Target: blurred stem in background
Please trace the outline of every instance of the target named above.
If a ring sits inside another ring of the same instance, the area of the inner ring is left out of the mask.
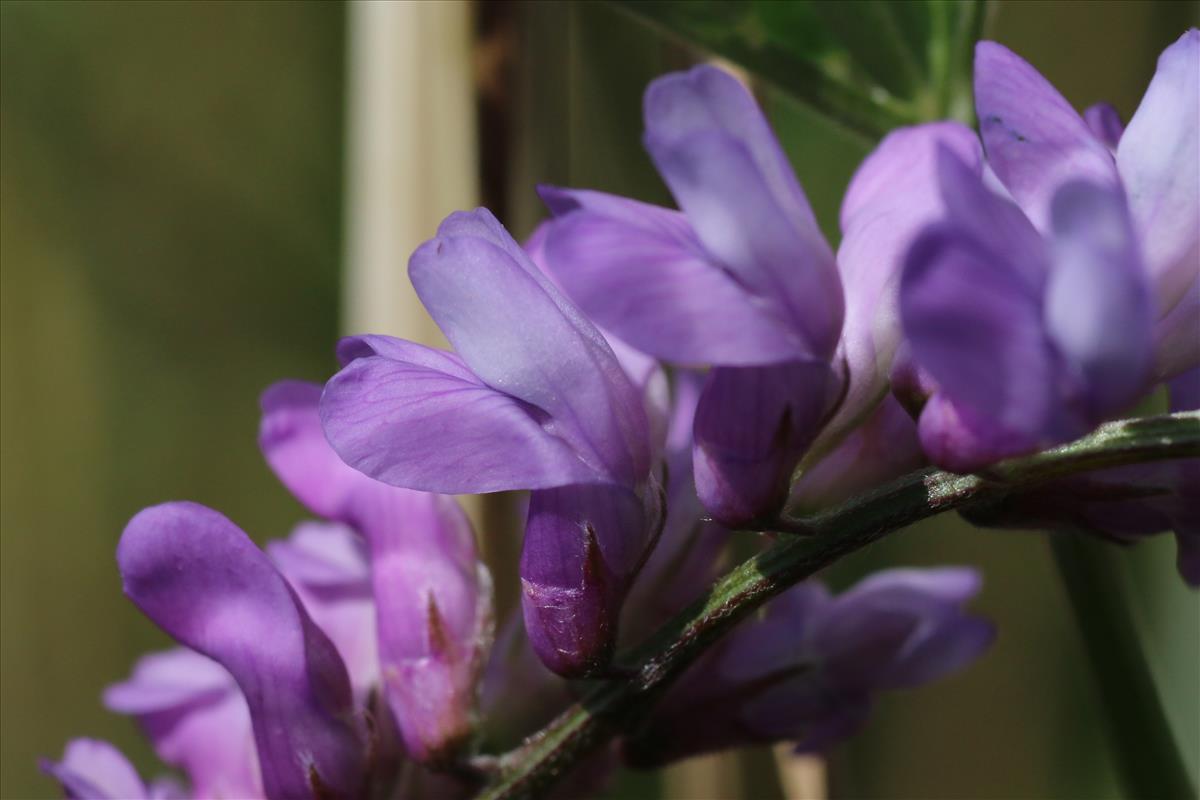
[[[479,165],[472,57],[472,8],[468,0],[445,0],[435,3],[362,0],[347,4],[346,155],[342,330],[346,333],[383,333],[434,346],[446,347],[446,341],[425,310],[407,277],[408,254],[435,233],[439,221],[452,211],[479,205]],[[482,498],[461,498],[480,531]]]
[[[1052,532],[1049,540],[1095,678],[1099,704],[1105,711],[1112,748],[1128,797],[1187,800],[1196,796],[1147,660],[1130,599],[1124,572],[1113,560],[1124,556],[1108,543],[1081,532]]]

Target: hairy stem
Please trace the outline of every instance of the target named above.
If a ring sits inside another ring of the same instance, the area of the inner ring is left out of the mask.
[[[584,757],[636,722],[675,678],[724,633],[775,596],[850,553],[921,519],[979,502],[996,500],[1009,493],[1072,474],[1141,462],[1200,456],[1200,413],[1192,412],[1108,424],[1074,443],[996,465],[985,478],[924,469],[802,522],[811,535],[785,537],[778,545],[735,568],[643,644],[621,659],[627,678],[600,683],[582,699],[516,749],[499,758],[499,774],[479,795],[488,799],[537,797]]]
[[[1196,796],[1143,651],[1119,569],[1113,561],[1113,551],[1102,542],[1081,532],[1061,532],[1051,535],[1051,545],[1095,676],[1107,722],[1110,741],[1128,797],[1185,800]]]

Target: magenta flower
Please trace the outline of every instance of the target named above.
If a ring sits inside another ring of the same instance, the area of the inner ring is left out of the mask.
[[[644,728],[625,745],[626,759],[636,766],[649,767],[714,750],[785,740],[795,741],[799,751],[822,751],[857,731],[868,718],[874,692],[926,684],[962,669],[981,656],[995,638],[992,623],[964,612],[962,606],[981,589],[977,572],[964,568],[888,570],[872,576],[835,598],[817,582],[802,583],[771,603],[764,618],[743,624],[688,670],[653,710]]]
[[[391,485],[448,493],[532,489],[521,564],[525,621],[536,652],[554,671],[574,676],[602,668],[610,655],[621,604],[661,525],[661,500],[650,474],[652,446],[642,394],[629,380],[604,337],[543,274],[488,211],[451,214],[434,239],[415,251],[408,268],[418,294],[457,351],[451,354],[383,336],[347,339],[338,350],[345,366],[327,385],[321,405],[326,436],[347,464]]]
[[[923,229],[908,253],[900,293],[900,311],[912,359],[935,389],[920,416],[920,435],[925,451],[939,465],[962,471],[1074,438],[1129,407],[1154,384],[1200,363],[1200,261],[1195,220],[1200,216],[1197,103],[1200,96],[1200,32],[1192,30],[1164,52],[1156,74],[1127,130],[1120,134],[1109,111],[1093,110],[1090,125],[1028,64],[996,43],[981,42],[976,57],[976,100],[986,154],[941,151],[935,178],[945,211],[936,223]]]

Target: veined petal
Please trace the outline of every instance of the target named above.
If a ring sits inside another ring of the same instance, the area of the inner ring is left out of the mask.
[[[104,705],[111,710],[135,716],[153,743],[157,754],[167,763],[182,768],[189,778],[195,797],[261,797],[263,792],[250,713],[245,699],[229,672],[210,658],[184,647],[141,657],[127,681],[110,686],[104,693]]]
[[[818,232],[799,230],[773,197],[742,144],[721,131],[701,131],[667,146],[648,136],[646,146],[711,257],[722,263],[761,304],[772,308],[774,317],[788,321],[805,350],[796,357],[823,361],[831,356],[843,323],[843,296],[832,253]]]
[[[939,152],[944,149],[950,151],[977,173],[981,169],[982,153],[978,138],[972,130],[961,123],[948,121],[930,123],[897,129],[888,134],[857,168],[845,193],[839,214],[840,228],[847,237],[857,227],[876,217],[889,212],[910,212],[904,218],[912,225],[919,225],[918,219],[930,220],[943,209],[938,170]],[[847,270],[839,264],[844,276]]]
[[[655,486],[646,491],[656,493],[646,501],[624,487],[609,485],[580,485],[535,492],[531,495],[520,566],[523,614],[531,645],[546,666],[561,675],[576,677],[593,673],[606,665],[615,641],[621,606],[631,583],[661,531],[662,504]]]
[[[551,206],[565,207],[564,197],[578,198],[575,207],[549,224],[545,242],[546,264],[572,299],[603,328],[611,331],[635,347],[663,359],[682,364],[754,364],[799,357],[807,348],[775,307],[746,292],[734,278],[704,252],[681,213],[634,201],[595,192],[572,192],[543,188],[542,195],[552,197]]]
[[[556,486],[571,483],[604,481],[608,474],[597,465],[585,463],[541,410],[481,383],[414,363],[375,356],[354,360],[327,383],[320,404],[324,432],[336,452],[349,465],[371,477],[396,486],[442,493],[477,493]]]
[[[886,391],[892,360],[901,336],[897,292],[902,265],[909,246],[926,225],[943,217],[945,212],[938,174],[938,153],[945,147],[978,173],[983,154],[975,133],[960,123],[944,122],[899,129],[889,134],[858,168],[846,193],[841,210],[842,241],[836,257],[846,295],[846,317],[838,352],[848,371],[848,387],[835,416],[819,439],[839,441],[847,430],[856,427]]]
[[[1052,202],[1054,265],[1047,282],[1044,315],[1047,332],[1083,387],[1081,401],[1086,418],[1095,424],[1124,409],[1146,390],[1153,357],[1154,302],[1143,270],[1138,241],[1121,191],[1083,182],[1069,182],[1059,189]]]
[[[481,383],[457,354],[413,342],[384,335],[368,334],[344,337],[337,342],[336,355],[340,366],[344,367],[357,359],[378,356],[431,369],[471,383]]]
[[[645,146],[708,253],[736,276],[739,282],[765,302],[776,306],[800,336],[807,350],[797,357],[825,360],[831,356],[841,329],[844,301],[832,252],[821,234],[802,190],[767,122],[747,90],[731,76],[715,68],[704,66],[658,79],[647,90],[644,103]]]
[[[1160,55],[1157,71],[1118,145],[1116,160],[1143,247],[1146,266],[1155,285],[1159,314],[1164,315],[1173,308],[1191,281],[1200,273],[1200,144],[1200,30],[1192,28]]]
[[[650,467],[647,423],[642,401],[599,331],[543,276],[514,242],[509,248],[480,237],[443,235],[419,247],[410,260],[409,274],[421,300],[472,371],[491,388],[528,403],[546,413],[555,431],[596,473],[607,473],[609,480],[633,486],[641,480]]]
[[[655,79],[647,89],[644,97],[643,110],[647,139],[668,147],[702,131],[721,131],[742,144],[775,200],[797,227],[820,238],[815,216],[783,150],[761,110],[745,86],[727,72],[710,65],[700,65],[688,71],[674,73]]]
[[[470,735],[476,682],[491,635],[490,577],[478,561],[473,530],[454,498],[390,486],[363,475],[340,461],[323,436],[317,406],[319,386],[286,381],[264,392],[261,442],[266,457],[282,480],[317,513],[355,527],[367,540],[370,552],[369,582],[354,588],[375,598],[371,622],[378,630],[378,648],[371,653],[381,665],[383,685],[410,755],[421,762],[447,758]],[[352,554],[339,541],[350,532],[327,525],[324,550],[344,564]],[[361,646],[361,626],[343,632]],[[345,622],[362,621],[359,614]],[[318,584],[309,590],[320,593]]]
[[[713,518],[730,528],[774,518],[787,498],[793,470],[818,431],[841,387],[837,374],[827,363],[794,362],[766,367],[722,367],[710,371],[695,413],[693,455],[696,487],[700,499]]]
[[[1043,329],[1041,300],[1005,259],[955,230],[939,226],[930,229],[912,246],[900,285],[900,308],[905,332],[915,362],[928,373],[957,407],[970,409],[980,420],[988,420],[999,430],[1039,433],[1054,416],[1060,365]]]
[[[60,783],[67,797],[76,800],[149,800],[149,792],[134,768],[118,749],[104,740],[81,738],[69,741],[60,763],[43,759],[40,764],[42,770]]]
[[[1053,86],[1033,67],[1010,50],[994,42],[982,41],[975,46],[975,94],[977,114],[989,164],[1036,227],[1043,231],[1049,228],[1051,198],[1060,185],[1069,179],[1082,179],[1109,186],[1118,184],[1116,167],[1108,148],[1094,137],[1087,124]]]
[[[439,531],[437,526],[410,523],[410,518],[425,521],[433,511],[456,506],[452,499],[392,486],[371,478],[341,461],[325,437],[319,411],[321,386],[299,381],[281,381],[268,388],[261,397],[262,415],[259,440],[265,458],[280,479],[314,514],[352,526],[367,538],[408,526],[408,542],[443,551],[449,560],[473,564],[476,553],[472,531]],[[328,568],[343,572],[347,581],[368,575],[366,556],[343,537],[325,537],[319,548],[305,548],[304,552],[318,554]]]
[[[361,740],[351,726],[353,715],[351,690],[346,670],[332,643],[311,620],[291,587],[241,530],[216,511],[191,503],[169,503],[142,510],[126,527],[116,553],[126,593],[144,613],[180,642],[219,662],[234,677],[249,706],[266,795],[273,797],[306,797],[329,791],[351,796],[357,793],[363,777],[364,757]]]

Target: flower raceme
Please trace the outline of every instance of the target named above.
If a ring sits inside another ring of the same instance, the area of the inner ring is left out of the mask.
[[[456,796],[469,791],[481,711],[512,715],[510,732],[548,716],[572,694],[534,659],[562,677],[605,676],[619,633],[640,638],[704,592],[728,552],[733,527],[777,523],[786,504],[814,513],[929,462],[967,472],[1079,436],[1169,381],[1173,408],[1196,408],[1200,367],[1197,116],[1200,34],[1191,30],[1168,49],[1129,127],[1104,104],[1078,115],[1032,67],[994,42],[978,45],[975,90],[983,141],[963,124],[940,122],[893,131],[858,168],[842,202],[837,256],[820,233],[802,188],[753,96],[733,77],[709,65],[658,79],[646,91],[644,145],[680,208],[676,211],[590,190],[540,188],[552,216],[522,249],[486,209],[452,214],[408,262],[413,285],[454,351],[368,334],[338,344],[339,370],[325,386],[285,380],[264,392],[259,444],[272,470],[317,520],[260,550],[230,519],[195,503],[164,503],[135,515],[116,553],[127,596],[181,646],[144,657],[103,702],[140,722],[161,758],[184,772],[189,785],[143,781],[120,753],[104,742],[77,738],[47,770],[72,797],[394,797],[399,792]],[[975,661],[994,638],[991,624],[963,610],[981,582],[971,569],[884,571],[835,598],[815,582],[794,587],[699,658],[620,745],[626,762],[647,767],[719,748],[791,739],[803,750],[824,750],[862,726],[877,691],[932,682]],[[1199,582],[1194,460],[1122,468],[1047,484],[986,509],[989,524],[1083,526],[1122,542],[1173,527],[1185,578]],[[489,661],[493,625],[490,582],[467,518],[448,494],[529,491],[520,567],[521,607]],[[593,785],[613,764],[610,749],[581,769],[578,786]]]
[[[996,43],[980,42],[976,52],[975,95],[985,156],[963,128],[958,149],[939,144],[935,168],[924,175],[923,193],[940,195],[944,213],[921,229],[905,258],[898,305],[912,362],[900,367],[932,391],[920,415],[920,436],[925,451],[936,464],[962,472],[1075,438],[1130,407],[1154,385],[1200,365],[1200,120],[1200,32],[1193,29],[1166,50],[1139,108],[1123,133],[1111,107],[1093,107],[1083,119],[1032,66]],[[886,158],[898,166],[908,154],[898,142],[886,140],[873,158]],[[930,127],[903,132],[906,138],[937,138]]]
[[[797,751],[817,752],[854,733],[867,720],[874,692],[924,684],[962,669],[978,658],[994,640],[994,627],[984,619],[965,613],[962,606],[980,591],[980,575],[966,568],[884,570],[835,598],[818,582],[803,583],[771,602],[762,618],[745,623],[709,652],[669,691],[636,736],[624,744],[627,760],[644,768],[709,751],[782,740],[796,741]]]
[[[542,187],[542,197],[555,217],[545,236],[545,263],[570,296],[603,327],[641,351],[680,365],[712,365],[696,410],[694,426],[695,489],[713,518],[731,527],[773,519],[786,500],[792,472],[843,389],[843,370],[833,359],[843,322],[843,295],[832,251],[820,232],[806,198],[766,120],[748,91],[727,72],[703,66],[655,80],[644,95],[645,147],[683,210],[675,211],[601,193]]]
[[[144,510],[129,523],[118,547],[118,562],[129,599],[185,648],[144,657],[128,681],[110,688],[104,698],[109,708],[138,718],[164,761],[186,770],[194,797],[355,797],[393,781],[402,758],[433,765],[455,761],[474,732],[477,684],[491,639],[490,578],[477,558],[471,525],[452,498],[387,486],[351,469],[336,457],[321,431],[317,407],[320,385],[284,381],[264,392],[260,444],[269,463],[295,496],[328,522],[302,523],[288,541],[271,543],[263,554],[237,526],[215,511],[192,503],[169,503]],[[78,745],[53,774],[103,782],[122,760],[100,746]]]
[[[449,493],[532,489],[520,567],[525,624],[535,650],[549,667],[563,675],[583,675],[603,668],[612,651],[622,601],[662,526],[661,490],[651,472],[652,446],[643,395],[630,381],[603,335],[541,272],[490,213],[482,210],[447,217],[435,238],[415,251],[408,270],[420,298],[456,350],[450,354],[383,336],[346,340],[339,351],[345,366],[326,386],[321,405],[327,438],[348,464],[393,485]]]

